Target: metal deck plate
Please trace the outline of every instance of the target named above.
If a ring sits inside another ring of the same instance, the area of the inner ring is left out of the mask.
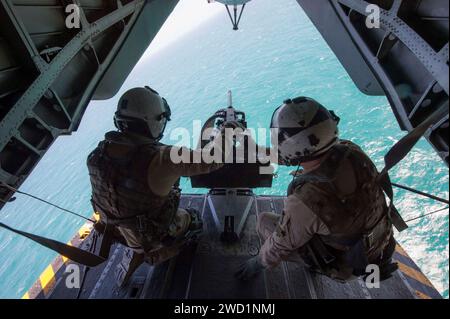
[[[394,258],[401,253],[401,269],[408,265],[409,272],[397,271],[393,277],[383,282],[379,289],[368,289],[363,281],[359,280],[344,284],[336,282],[328,278],[311,272],[299,264],[287,262],[272,270],[266,271],[251,281],[243,283],[234,278],[234,272],[241,263],[259,251],[260,240],[256,232],[256,217],[262,212],[274,212],[280,214],[283,208],[283,197],[255,196],[250,193],[243,192],[239,194],[193,195],[184,195],[180,206],[185,208],[192,207],[202,212],[205,223],[205,232],[198,244],[189,246],[175,258],[154,268],[144,263],[135,273],[128,284],[121,289],[116,286],[114,271],[121,259],[124,250],[123,246],[115,245],[112,249],[109,261],[89,271],[80,298],[88,298],[103,299],[107,298],[178,299],[205,299],[228,298],[262,299],[266,298],[285,299],[326,299],[330,298],[347,299],[383,299],[440,298],[439,294],[404,251],[399,247]],[[65,283],[67,262],[56,273],[52,289],[33,296],[33,298],[76,298],[78,291],[74,289],[67,289]],[[233,244],[224,244],[220,239],[224,221],[226,215],[234,216],[237,233],[241,230],[240,241]],[[82,245],[88,245],[88,238]]]

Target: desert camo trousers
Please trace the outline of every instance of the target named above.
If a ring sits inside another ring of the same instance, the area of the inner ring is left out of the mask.
[[[152,265],[158,265],[174,257],[179,254],[186,242],[183,240],[178,240],[172,245],[166,246],[161,243],[155,243],[155,247],[148,251],[144,251],[140,244],[138,237],[136,233],[125,229],[121,229],[121,232],[126,239],[128,244],[136,254],[143,255],[145,262],[146,262]],[[185,209],[178,209],[173,222],[169,228],[169,236],[176,238],[181,238],[187,231],[191,222],[190,214]]]
[[[259,214],[257,220],[257,231],[263,243],[274,233],[281,218],[279,214],[268,212],[264,212]],[[299,253],[297,251],[293,251],[292,254],[285,258],[285,261],[295,262],[300,264],[305,265],[305,264]]]

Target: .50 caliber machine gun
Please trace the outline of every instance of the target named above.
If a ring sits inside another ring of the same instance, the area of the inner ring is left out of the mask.
[[[254,152],[257,150],[249,150],[248,138],[246,136],[243,141],[244,145],[240,145],[240,154],[244,156],[238,160],[237,138],[233,146],[233,161],[230,163],[225,163],[224,167],[212,173],[196,176],[191,178],[191,183],[193,188],[221,189],[238,188],[248,189],[259,188],[269,188],[272,186],[273,174],[261,174],[260,168],[265,167],[269,167],[271,163],[263,163],[256,157],[256,162],[251,160],[251,156],[247,156],[249,152]],[[244,112],[235,110],[232,104],[232,96],[231,91],[228,94],[228,108],[218,110],[215,114],[208,119],[202,129],[201,137],[208,128],[212,131],[210,139],[201,140],[201,148],[205,147],[214,137],[216,133],[222,130],[224,123],[232,121],[240,123],[243,127],[247,128],[246,116]]]

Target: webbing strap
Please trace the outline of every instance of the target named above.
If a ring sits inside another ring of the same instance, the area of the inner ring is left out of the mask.
[[[402,160],[403,160],[429,128],[447,114],[448,114],[448,100],[439,107],[439,108],[420,124],[412,130],[395,144],[384,157],[385,166],[384,168],[377,178],[378,182],[390,200],[390,217],[393,224],[399,232],[409,228],[399,213],[394,204],[394,195],[391,181],[389,175],[389,171],[394,167]]]
[[[408,134],[398,141],[387,153],[384,158],[385,163],[385,167],[380,174],[381,176],[388,173],[393,167],[406,157],[406,156],[430,127],[432,125],[436,123],[448,113],[448,105],[449,101],[447,100],[432,114],[419,125],[408,133]]]
[[[70,246],[66,244],[47,238],[22,231],[15,229],[5,224],[0,223],[0,227],[27,238],[45,247],[57,252],[62,255],[76,262],[90,267],[94,267],[99,265],[106,261],[106,259],[97,255],[93,254],[89,252],[76,247]]]
[[[394,195],[390,177],[388,173],[384,173],[384,174],[379,176],[378,182],[381,187],[390,200],[388,217],[392,223],[399,232],[406,230],[408,226],[400,214],[395,206],[394,201]]]

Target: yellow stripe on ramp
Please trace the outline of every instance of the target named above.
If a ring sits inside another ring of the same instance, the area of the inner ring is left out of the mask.
[[[56,279],[55,277],[60,268],[61,264],[58,259],[60,256],[64,265],[70,260],[66,256],[59,255],[43,272],[30,290],[22,296],[22,299],[38,298],[34,288],[39,289],[39,295],[42,291],[46,296],[51,288],[52,290],[51,284],[56,284]],[[84,224],[80,229],[75,237],[66,244],[72,246],[79,246],[90,234],[93,228],[90,224]],[[98,221],[101,217],[95,213],[94,218]]]
[[[402,263],[397,261],[400,271],[406,275],[418,281],[423,284],[428,286],[434,289],[434,287],[432,284],[424,274]]]
[[[405,257],[410,258],[409,256],[403,248],[398,244],[397,243],[395,251]]]
[[[83,240],[86,238],[87,238],[91,231],[91,228],[86,225],[84,225],[78,232],[79,237],[82,241]]]
[[[431,297],[417,290],[416,289],[415,294],[419,297],[417,298],[424,299],[432,299]]]
[[[54,279],[55,273],[54,273],[52,265],[49,265],[41,275],[39,279],[40,279],[41,286],[44,290]]]
[[[61,256],[62,260],[64,264],[69,260],[68,258],[62,255]],[[72,244],[70,240],[67,244],[68,246],[72,246]]]

